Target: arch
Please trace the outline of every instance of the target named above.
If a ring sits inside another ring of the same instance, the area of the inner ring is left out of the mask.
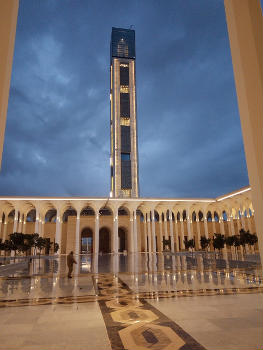
[[[57,210],[55,209],[50,209],[46,212],[45,216],[45,220],[43,221],[48,222],[56,222]]]
[[[214,212],[214,221],[219,222],[219,216],[217,212],[215,210]]]
[[[176,218],[177,216],[177,221],[180,221],[180,212],[178,210],[177,214]]]
[[[110,229],[109,229],[106,227],[102,227],[99,231],[99,252],[104,253],[110,253],[111,251],[111,234]]]
[[[210,222],[212,221],[212,215],[211,211],[208,211],[206,217],[207,217],[207,221]]]
[[[121,206],[118,210],[118,216],[128,216],[129,214],[129,210],[125,207]]]
[[[127,246],[128,248],[127,239],[127,229],[123,227],[119,227],[118,230],[119,246],[119,252],[124,252],[124,250],[128,251]]]
[[[77,211],[72,207],[68,207],[68,209],[66,209],[62,216],[62,222],[66,222],[68,221],[68,217],[71,216],[77,216]]]
[[[82,254],[93,253],[93,232],[91,228],[87,227],[86,227],[82,229],[81,233],[81,237],[80,252]]]
[[[95,215],[95,211],[89,206],[87,206],[83,208],[80,213],[80,216],[93,216]]]
[[[144,216],[143,212],[139,209],[136,210],[136,215],[139,215],[140,217],[140,222],[143,222],[144,220]]]
[[[187,220],[186,210],[183,210],[182,217],[184,222],[185,221]]]
[[[196,212],[194,210],[192,213],[192,222],[196,222],[197,220]]]
[[[113,215],[111,208],[104,206],[106,207],[102,207],[99,211],[99,215],[104,216],[108,216]]]
[[[35,209],[31,209],[27,214],[26,218],[26,222],[35,222],[36,220],[36,211]]]
[[[228,216],[226,211],[224,209],[222,213],[223,221],[227,221],[228,220]]]
[[[155,210],[154,209],[154,213],[155,221],[158,222],[159,222],[160,216],[159,218],[159,213]]]
[[[14,208],[13,210],[12,210],[9,212],[7,220],[9,224],[10,223],[14,222],[15,212]]]
[[[198,215],[199,221],[201,221],[199,222],[204,221],[204,217],[203,212],[199,210]]]

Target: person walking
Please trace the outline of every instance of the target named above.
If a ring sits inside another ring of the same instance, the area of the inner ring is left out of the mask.
[[[74,263],[77,264],[76,260],[75,260],[73,255],[73,251],[72,251],[67,255],[67,259],[68,273],[68,278],[72,278],[71,274],[72,274],[73,269],[73,265]]]

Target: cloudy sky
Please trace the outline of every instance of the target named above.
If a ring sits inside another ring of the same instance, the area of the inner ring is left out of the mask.
[[[110,175],[109,152],[110,148],[109,63],[109,51],[111,26],[128,28],[134,24],[136,32],[137,95],[140,195],[148,197],[214,197],[248,185],[248,181],[226,24],[223,0],[147,0],[141,1],[99,0],[20,0],[15,48],[2,168],[0,174],[0,195],[84,196],[108,196],[110,189]]]

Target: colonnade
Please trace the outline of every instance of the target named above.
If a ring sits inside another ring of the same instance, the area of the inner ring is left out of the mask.
[[[69,247],[78,255],[80,251],[81,231],[83,224],[83,210],[88,207],[93,213],[89,216],[88,225],[92,226],[93,238],[93,253],[99,254],[99,242],[100,228],[104,226],[108,228],[111,234],[111,252],[116,254],[119,250],[118,234],[120,226],[124,226],[127,236],[127,251],[132,252],[144,251],[151,252],[159,252],[164,250],[168,244],[172,252],[185,249],[184,240],[195,239],[196,249],[201,249],[200,242],[201,235],[208,238],[215,233],[230,235],[237,234],[242,227],[252,233],[255,231],[253,219],[254,212],[250,196],[252,190],[248,187],[227,195],[212,199],[149,199],[141,198],[135,199],[91,198],[66,198],[14,198],[10,197],[0,198],[0,238],[5,241],[10,233],[15,232],[29,233],[27,229],[31,226],[30,230],[42,236],[46,236],[47,213],[53,209],[55,229],[52,236],[61,249],[63,239],[65,222],[63,216],[67,210],[74,210],[75,227],[66,228],[67,239],[75,242]],[[28,222],[28,214],[34,210],[33,222]],[[109,210],[108,216],[103,216],[102,210]],[[124,211],[126,215],[120,217],[119,210]]]

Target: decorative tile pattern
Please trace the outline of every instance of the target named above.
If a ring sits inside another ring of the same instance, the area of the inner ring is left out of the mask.
[[[85,303],[99,301],[105,301],[107,307],[113,307],[117,309],[128,304],[132,307],[138,303],[142,303],[138,299],[152,299],[171,298],[197,296],[204,296],[244,294],[263,293],[263,287],[233,288],[218,288],[210,289],[188,290],[180,290],[140,292],[132,291],[126,286],[126,288],[110,274],[107,275],[104,274],[100,275],[93,275],[95,294],[89,294],[66,296],[58,296],[29,298],[12,298],[0,299],[0,307],[34,306],[39,305],[62,304]],[[111,288],[108,288],[108,283],[112,283]]]
[[[112,277],[112,281],[104,276],[94,278],[95,290],[98,290],[98,297],[108,295],[112,296],[111,291],[107,294],[109,283],[111,288],[117,288],[127,292],[130,297],[130,301],[127,297],[124,299],[118,298],[118,300],[105,302],[104,300],[98,300],[108,333],[111,344],[113,350],[119,350],[123,349],[130,350],[145,350],[149,349],[160,350],[204,350],[204,347],[202,346],[176,324],[163,314],[143,299],[132,299],[134,297],[126,284],[116,277]]]
[[[119,333],[125,349],[132,350],[145,350],[149,349],[158,350],[177,350],[182,348],[185,343],[171,328],[162,326],[162,325],[137,323],[121,330]]]

